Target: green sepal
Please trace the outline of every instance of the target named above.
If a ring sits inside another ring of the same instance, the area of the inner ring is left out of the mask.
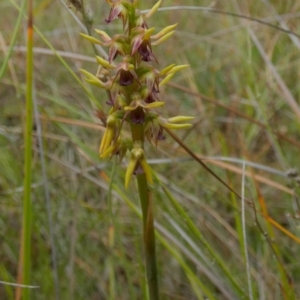
[[[171,69],[172,69],[177,65],[174,64],[172,64],[168,66],[161,70],[159,74],[162,76],[167,75]]]
[[[160,31],[160,32],[155,35],[152,36],[153,39],[159,39],[167,34],[171,32],[174,32],[175,27],[179,24],[177,23],[166,27]]]
[[[135,169],[136,165],[138,161],[134,156],[135,155],[132,155],[127,167],[125,177],[125,188],[128,188],[131,178]]]
[[[102,67],[110,69],[114,69],[116,68],[115,66],[111,64],[107,61],[99,56],[96,56],[96,59],[99,65],[104,66]]]
[[[144,156],[143,158],[139,160],[139,162],[144,171],[144,172],[146,176],[147,182],[152,185],[153,184],[152,173],[152,172],[151,168],[147,162],[146,158]]]
[[[172,73],[168,75],[159,83],[159,86],[162,86],[166,84],[171,80],[174,75],[174,73]]]
[[[167,121],[171,123],[175,123],[189,121],[194,119],[194,117],[190,116],[175,116],[177,117],[168,118]]]
[[[167,40],[170,36],[174,34],[175,31],[172,31],[168,33],[163,36],[159,39],[151,43],[153,45],[158,45]]]
[[[94,75],[87,71],[83,69],[78,70],[86,76],[85,81],[101,88],[105,89],[109,89],[111,87],[107,85],[106,85]]]
[[[144,14],[144,17],[147,18],[151,17],[157,10],[161,4],[162,0],[160,0],[147,12],[149,13]]]
[[[102,46],[103,46],[103,43],[97,39],[91,36],[81,33],[80,34],[81,36],[90,42],[94,44],[98,44]]]

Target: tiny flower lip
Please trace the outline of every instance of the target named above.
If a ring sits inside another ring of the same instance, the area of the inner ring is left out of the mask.
[[[121,86],[126,86],[130,85],[133,81],[134,76],[132,74],[129,70],[121,69],[120,68],[119,77],[119,82]]]
[[[134,70],[134,66],[128,62],[126,56],[123,61],[118,65],[117,65],[115,69],[117,72],[113,81],[114,82],[115,81],[117,77],[119,77],[120,83],[120,85],[125,86],[129,85],[133,82],[133,78],[140,84],[141,84],[139,79],[137,75]]]

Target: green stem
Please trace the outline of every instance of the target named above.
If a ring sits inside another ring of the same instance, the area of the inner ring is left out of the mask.
[[[23,253],[21,262],[22,264],[22,283],[25,285],[30,285],[31,254],[31,223],[32,215],[31,192],[31,184],[32,172],[31,168],[32,150],[32,128],[33,110],[32,97],[33,75],[33,24],[32,5],[32,1],[28,0],[28,16],[27,39],[26,75],[26,116],[25,139],[25,145],[24,156],[25,160],[24,173],[24,189],[23,212],[22,237],[22,244],[21,248]],[[23,291],[23,299],[26,300],[30,299],[29,293],[30,289],[26,288]]]
[[[147,180],[145,174],[141,174],[136,176],[138,185],[139,195],[141,204],[143,220],[143,228],[144,242],[145,258],[148,287],[149,292],[150,300],[159,300],[159,294],[157,274],[156,258],[155,247],[155,234],[153,213],[153,209],[150,191],[149,190]],[[142,125],[131,124],[132,137],[133,141],[144,141],[144,129]]]

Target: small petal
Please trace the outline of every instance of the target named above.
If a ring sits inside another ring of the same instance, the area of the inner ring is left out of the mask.
[[[109,50],[108,60],[110,64],[114,59],[116,59],[116,58],[118,54],[118,49],[115,44],[114,42],[110,47]]]
[[[111,22],[115,19],[119,17],[123,9],[123,8],[122,4],[113,4],[113,7],[112,7],[109,15],[107,19],[105,19],[106,23],[110,23]]]
[[[135,52],[136,54],[136,52],[142,43],[143,41],[141,34],[140,36],[134,37],[133,41],[132,39],[131,47],[132,51],[131,49],[131,54],[132,56]]]

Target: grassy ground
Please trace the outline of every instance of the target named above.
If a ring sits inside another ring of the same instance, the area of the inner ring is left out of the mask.
[[[250,16],[299,33],[300,1],[239,0],[219,1],[197,0],[181,1],[163,0],[162,7],[177,6],[170,10],[159,12],[148,21],[149,25],[159,28],[178,22],[178,29],[172,38],[154,49],[161,69],[171,63],[190,64],[190,68],[181,72],[163,89],[161,97],[167,102],[162,114],[169,116],[180,114],[195,116],[193,128],[176,133],[221,179],[237,193],[244,196],[242,200],[208,172],[192,158],[169,136],[155,148],[150,145],[147,151],[156,176],[153,194],[157,224],[157,250],[161,299],[275,299],[300,299],[300,268],[299,264],[300,236],[299,177],[287,176],[287,172],[299,167],[300,140],[299,128],[300,112],[299,57],[300,39],[295,35],[239,17],[193,9],[178,9],[181,5],[204,7]],[[98,101],[107,110],[105,93],[84,83],[78,70],[83,68],[93,73],[97,70],[93,57],[93,50],[89,43],[79,37],[81,14],[62,5],[64,1],[44,1],[34,1],[35,24],[34,53],[34,102],[36,106],[33,141],[32,186],[33,219],[31,284],[39,287],[31,290],[31,299],[146,299],[140,212],[137,190],[133,180],[128,191],[124,187],[125,164],[99,160],[97,152],[103,129],[95,112]],[[20,248],[24,171],[25,71],[26,22],[23,18],[8,66],[0,82],[0,281],[16,283]],[[4,62],[19,11],[19,0],[2,0],[0,4],[1,14],[0,25],[0,66]],[[115,34],[120,28],[120,23],[105,24],[104,20],[110,11],[106,1],[89,0],[86,7],[94,12],[94,27]],[[15,299],[16,288],[6,283],[0,283],[0,299]],[[150,8],[156,1],[140,1],[141,9]]]

